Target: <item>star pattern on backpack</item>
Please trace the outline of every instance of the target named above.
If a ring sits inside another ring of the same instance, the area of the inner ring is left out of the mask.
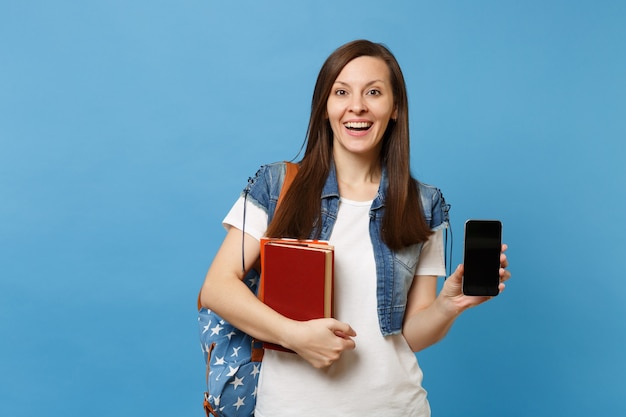
[[[200,314],[199,323],[201,342],[201,348],[206,360],[210,362],[208,382],[208,400],[221,416],[253,416],[258,390],[258,380],[261,370],[261,362],[251,362],[252,338],[220,318],[212,311],[206,309]],[[211,392],[220,393],[214,397]]]

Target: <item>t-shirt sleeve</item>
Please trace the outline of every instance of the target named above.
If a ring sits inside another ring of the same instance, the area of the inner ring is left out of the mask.
[[[222,223],[226,230],[228,230],[232,227],[242,230],[256,239],[259,240],[263,237],[267,229],[268,216],[266,212],[248,200],[245,200],[243,196],[240,196],[224,219]]]
[[[443,230],[439,229],[432,234],[427,242],[424,243],[417,266],[415,275],[426,275],[445,276],[446,274],[444,253]]]

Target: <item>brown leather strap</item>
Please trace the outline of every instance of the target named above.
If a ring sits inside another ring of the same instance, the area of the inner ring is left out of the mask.
[[[253,339],[251,342],[251,361],[254,362],[261,362],[263,359],[264,353],[263,342]]]
[[[284,179],[280,193],[277,202],[276,208],[278,208],[283,200],[284,196],[291,185],[297,173],[299,168],[298,164],[290,162],[285,162],[286,167],[286,171]]]
[[[211,415],[215,417],[219,417],[216,410],[212,407],[209,401],[209,383],[210,365],[212,352],[215,346],[215,343],[212,343],[209,347],[207,352],[208,356],[207,355],[206,370],[206,380],[207,390],[204,394],[204,408],[206,413],[206,417],[210,417]]]

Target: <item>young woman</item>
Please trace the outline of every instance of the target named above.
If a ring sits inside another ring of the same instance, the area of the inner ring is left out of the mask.
[[[448,225],[448,206],[439,190],[416,181],[410,174],[408,107],[404,79],[396,59],[384,45],[358,40],[342,46],[329,56],[320,71],[314,91],[305,153],[297,175],[274,216],[274,210],[285,170],[284,163],[268,164],[259,170],[224,221],[228,232],[208,272],[201,293],[201,303],[238,328],[258,339],[279,344],[298,354],[266,350],[259,382],[255,415],[259,417],[302,416],[430,416],[430,410],[422,384],[422,374],[414,353],[441,340],[460,313],[489,299],[464,296],[461,290],[462,264],[446,281],[437,296],[437,276],[445,275],[442,232]],[[242,280],[259,258],[259,240],[262,236],[325,239],[335,246],[335,318],[298,322],[282,316],[259,301]],[[501,282],[509,278],[506,256],[501,254]]]

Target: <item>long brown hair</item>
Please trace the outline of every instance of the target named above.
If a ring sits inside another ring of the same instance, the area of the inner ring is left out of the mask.
[[[267,236],[301,238],[318,237],[321,232],[321,212],[320,197],[331,167],[333,155],[333,133],[326,115],[327,102],[333,85],[340,72],[353,59],[363,56],[369,56],[382,59],[388,66],[397,116],[397,120],[390,122],[384,135],[380,161],[387,171],[388,187],[386,192],[385,207],[381,233],[384,241],[392,250],[398,250],[412,244],[426,241],[432,232],[424,219],[416,180],[411,177],[410,168],[408,102],[404,77],[397,61],[391,52],[384,45],[364,40],[356,40],[341,46],[328,57],[320,70],[313,93],[311,112],[306,141],[306,148],[298,174],[285,196],[267,231]]]

